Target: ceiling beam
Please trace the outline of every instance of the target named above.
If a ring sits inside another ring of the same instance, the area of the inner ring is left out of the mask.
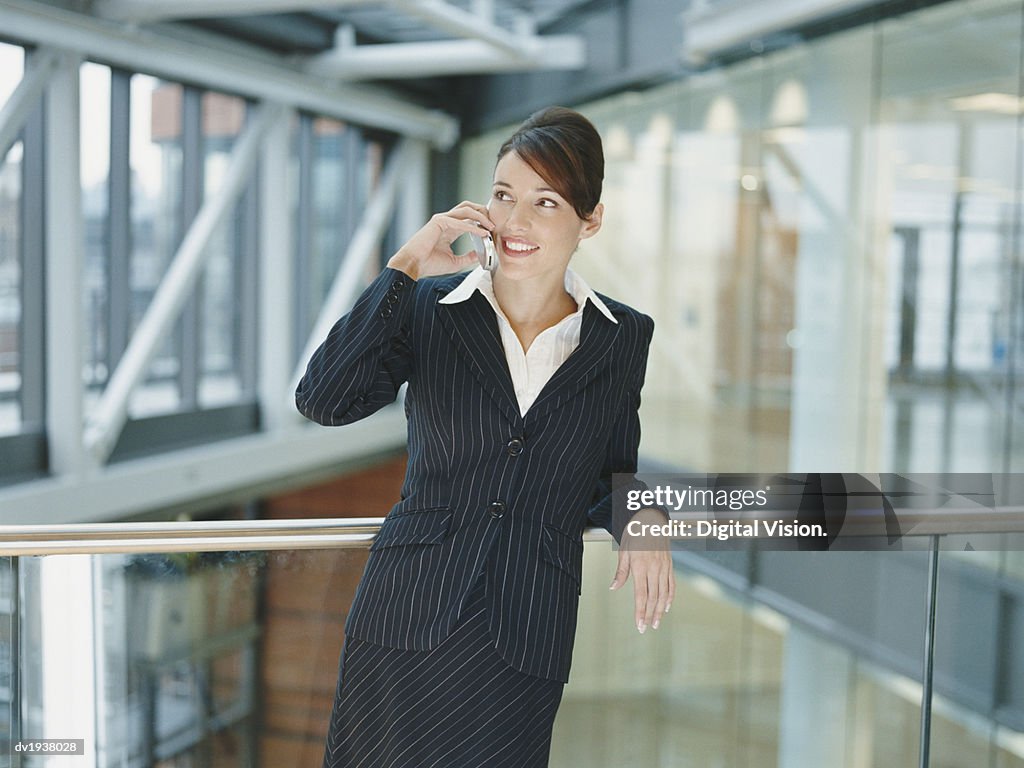
[[[151,22],[164,20],[243,16],[278,13],[323,10],[337,10],[345,7],[368,4],[375,0],[176,0],[172,3],[161,0],[95,0],[92,6],[93,13],[100,17],[118,21]]]
[[[759,0],[714,4],[702,0],[693,4],[684,15],[684,37],[682,49],[682,57],[691,63],[701,64],[714,54],[811,21],[877,4],[880,0],[774,0],[770,3]]]
[[[395,79],[450,75],[514,72],[535,69],[580,69],[586,65],[586,51],[583,39],[575,36],[534,37],[537,44],[534,55],[527,59],[509,56],[478,40],[459,40],[413,43],[346,46],[312,57],[307,61],[306,70],[312,74],[349,80],[381,78]]]
[[[238,44],[220,48],[190,37],[181,31],[131,27],[30,0],[0,0],[0,16],[5,35],[25,42],[69,52],[134,71],[306,110],[311,112],[427,140],[444,150],[450,148],[458,136],[458,121],[443,112],[421,108],[367,87],[327,83],[266,52]]]
[[[531,61],[539,55],[542,44],[534,35],[505,29],[493,23],[493,9],[481,3],[475,11],[467,11],[442,0],[180,0],[170,3],[159,0],[95,0],[91,9],[96,16],[106,19],[142,23],[179,19],[218,18],[276,13],[342,9],[346,7],[373,4],[387,6],[423,22],[431,27],[460,39],[478,40],[491,46],[512,60]],[[518,26],[530,27],[529,23]]]
[[[540,44],[539,39],[532,35],[520,35],[493,24],[486,16],[472,12],[468,12],[453,6],[443,0],[391,0],[388,4],[411,16],[418,18],[436,29],[461,39],[478,40],[491,46],[512,59],[519,59],[526,61],[536,57]]]

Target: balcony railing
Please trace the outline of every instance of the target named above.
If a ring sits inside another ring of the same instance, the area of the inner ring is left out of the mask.
[[[718,552],[676,551],[678,595],[659,631],[638,636],[632,622],[632,589],[607,592],[617,557],[606,531],[589,528],[573,671],[556,724],[551,766],[676,764],[772,766],[830,765],[921,766],[1021,759],[1023,693],[1013,677],[1024,653],[1011,638],[1024,602],[1024,561],[1014,549],[1024,538],[1024,508],[900,512],[903,534],[917,552],[772,552],[754,542],[745,550]],[[216,766],[319,765],[343,634],[342,622],[381,518],[0,526],[0,766],[37,766],[62,759],[15,752],[18,739],[84,738],[91,765],[151,766],[185,759]],[[989,552],[948,552],[965,535]],[[855,533],[856,518],[845,520],[844,534]],[[904,738],[908,726],[918,730],[917,740]]]
[[[369,546],[383,521],[381,517],[359,518],[165,522],[125,522],[80,524],[0,526],[0,556],[116,553],[302,549]],[[1004,506],[987,508],[921,510],[917,509],[899,510],[899,519],[904,536],[918,539],[973,534],[1024,533],[1024,506]],[[843,536],[879,536],[879,523],[876,517],[859,518],[852,516],[843,521]],[[612,542],[612,537],[602,528],[586,528],[584,542]],[[672,513],[672,519],[692,523],[708,519],[707,513],[686,511]]]

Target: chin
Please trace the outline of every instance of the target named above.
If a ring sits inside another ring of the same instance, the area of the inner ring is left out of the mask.
[[[498,269],[509,275],[521,276],[533,273],[537,271],[535,263],[527,259],[517,258],[512,258],[502,255],[499,259]]]

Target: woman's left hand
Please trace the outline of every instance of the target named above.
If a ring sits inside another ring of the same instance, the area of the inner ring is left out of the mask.
[[[631,539],[624,534],[619,551],[618,566],[610,587],[613,591],[624,585],[631,573],[633,577],[635,605],[635,623],[639,633],[644,633],[648,626],[658,629],[663,614],[668,612],[675,596],[675,574],[667,537],[638,537]],[[661,514],[651,510],[657,517],[657,522],[664,522]],[[634,517],[641,517],[645,510]]]

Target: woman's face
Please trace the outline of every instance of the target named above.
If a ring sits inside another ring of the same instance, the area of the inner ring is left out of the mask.
[[[495,168],[491,199],[488,204],[489,216],[496,226],[493,234],[500,253],[499,271],[506,277],[518,280],[546,275],[561,280],[571,257],[580,240],[591,236],[599,230],[603,209],[599,203],[590,219],[579,219],[572,205],[551,188],[548,183],[514,152],[509,152],[500,159]]]

